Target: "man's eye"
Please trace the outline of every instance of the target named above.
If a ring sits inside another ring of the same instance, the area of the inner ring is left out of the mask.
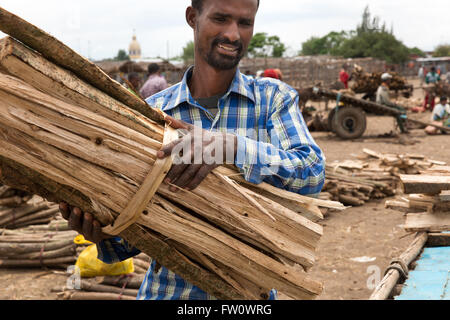
[[[224,22],[227,20],[225,18],[221,17],[217,17],[216,16],[215,21],[220,22]]]

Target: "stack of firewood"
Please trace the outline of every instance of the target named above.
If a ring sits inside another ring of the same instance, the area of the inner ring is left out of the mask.
[[[57,293],[58,299],[65,300],[136,300],[140,287],[144,280],[144,274],[131,273],[131,274],[120,276],[111,276],[99,277],[88,279],[82,279],[78,284],[80,289],[70,289],[66,287],[61,288],[59,287],[53,288],[52,291]]]
[[[352,78],[354,82],[352,86],[352,90],[356,93],[375,93],[381,84],[381,77],[384,72],[370,73],[366,73],[360,66],[356,66],[352,74]],[[390,84],[390,90],[397,91],[403,90],[408,88],[407,81],[402,76],[395,72],[388,72],[392,77]]]
[[[15,196],[20,199],[28,199],[27,201],[13,207],[0,207],[0,228],[11,229],[18,229],[33,225],[44,225],[49,223],[55,218],[59,211],[58,206],[43,200],[42,198],[36,196],[32,198],[28,195],[24,197]],[[11,191],[17,191],[17,190],[10,188]]]
[[[420,174],[412,175],[402,175],[400,176],[403,195],[394,200],[390,200],[386,202],[386,207],[407,213],[406,222],[404,226],[405,230],[411,232],[435,232],[450,231],[450,166],[437,166],[420,172]]]
[[[19,190],[3,185],[0,182],[0,208],[3,207],[17,207],[25,203],[29,200],[31,199],[31,195],[25,191]]]
[[[147,272],[150,266],[150,257],[143,253],[133,257],[134,272],[126,275],[116,276],[105,276],[89,278],[80,278],[78,282],[72,283],[71,287],[66,286],[53,288],[52,291],[57,293],[59,299],[68,300],[135,300],[137,296],[140,287],[144,280],[144,276]],[[77,250],[79,254],[82,250]]]
[[[340,161],[327,165],[327,179],[321,197],[323,199],[340,201],[346,205],[355,206],[359,206],[372,199],[381,199],[395,195],[400,185],[400,175],[405,174],[417,174],[425,170],[432,170],[444,165],[444,162],[427,159],[424,155],[400,154],[382,154],[368,149],[364,149],[364,155],[357,160]]]
[[[0,229],[0,268],[62,268],[66,269],[69,266],[74,264],[76,260],[77,246],[73,241],[77,233],[73,231],[50,231],[54,227],[49,227],[46,229],[42,227],[38,230],[30,227],[25,229],[14,230]]]

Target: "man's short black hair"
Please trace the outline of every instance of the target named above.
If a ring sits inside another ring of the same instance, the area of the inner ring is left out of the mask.
[[[159,65],[155,63],[152,63],[148,65],[148,72],[150,75],[158,72],[160,69]]]
[[[202,8],[203,0],[192,0],[192,2],[191,6],[198,11],[201,12]],[[260,0],[258,0],[258,9],[259,7]]]

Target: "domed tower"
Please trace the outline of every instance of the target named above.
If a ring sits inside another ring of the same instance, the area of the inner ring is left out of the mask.
[[[129,56],[131,60],[136,60],[141,59],[142,55],[141,51],[141,47],[137,39],[136,35],[133,35],[132,42],[130,43],[129,50]]]

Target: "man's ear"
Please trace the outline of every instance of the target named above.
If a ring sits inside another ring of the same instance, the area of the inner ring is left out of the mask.
[[[195,9],[191,6],[189,6],[186,10],[186,20],[189,26],[194,29],[194,28],[196,24],[197,14],[197,10]]]

